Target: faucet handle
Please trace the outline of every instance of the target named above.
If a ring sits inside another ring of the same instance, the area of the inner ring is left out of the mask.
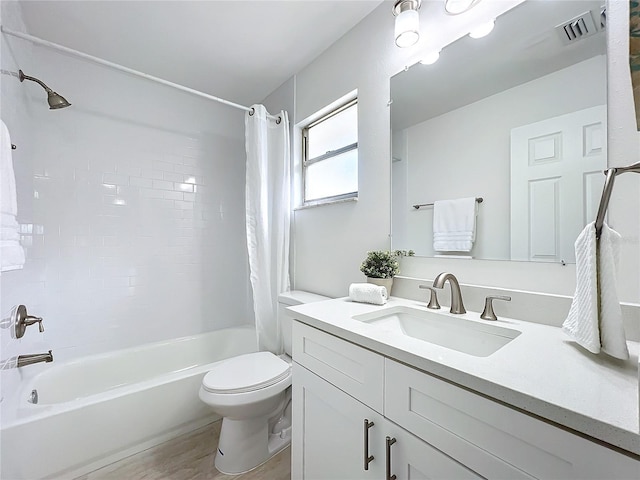
[[[21,338],[24,334],[28,326],[38,323],[39,325],[39,332],[44,333],[43,318],[34,316],[28,314],[25,305],[19,305],[15,310],[12,316],[12,322],[14,325],[16,338]]]
[[[438,301],[437,296],[437,290],[434,288],[430,286],[424,285],[419,285],[420,290],[421,289],[426,289],[430,290],[430,299],[427,308],[432,309],[440,309],[441,307]]]
[[[482,319],[496,321],[497,317],[495,314],[493,307],[493,300],[511,301],[511,296],[505,296],[497,295],[495,296],[487,296],[485,300],[485,304],[484,309],[480,317]]]

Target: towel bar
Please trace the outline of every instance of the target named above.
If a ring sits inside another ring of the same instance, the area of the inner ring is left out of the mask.
[[[433,203],[427,203],[425,204],[419,204],[413,205],[413,208],[416,209],[423,207],[433,206],[435,204]],[[477,203],[481,203],[483,202],[483,198],[481,197],[477,197],[476,200]]]
[[[640,173],[640,162],[626,167],[618,167],[610,168],[604,171],[606,177],[595,223],[596,233],[596,238],[599,239],[601,234],[603,225],[615,179],[617,175],[628,172]]]

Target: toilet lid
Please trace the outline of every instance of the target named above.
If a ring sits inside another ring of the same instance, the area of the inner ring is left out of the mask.
[[[269,352],[257,352],[248,354],[237,356],[221,362],[206,374],[203,380],[203,388],[207,391],[214,393],[242,393],[256,390],[270,386],[286,378],[290,373],[290,364]]]

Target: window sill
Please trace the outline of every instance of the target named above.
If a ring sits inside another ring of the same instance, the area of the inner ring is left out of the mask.
[[[293,211],[304,210],[314,208],[342,203],[351,202],[357,202],[359,197],[351,197],[347,198],[327,201],[319,203],[304,205],[299,206],[294,208]]]

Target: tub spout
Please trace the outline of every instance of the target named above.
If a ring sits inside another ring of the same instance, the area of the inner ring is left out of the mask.
[[[17,357],[17,367],[21,367],[37,363],[44,362],[48,363],[53,361],[53,355],[50,349],[48,353],[38,354],[21,355]]]

